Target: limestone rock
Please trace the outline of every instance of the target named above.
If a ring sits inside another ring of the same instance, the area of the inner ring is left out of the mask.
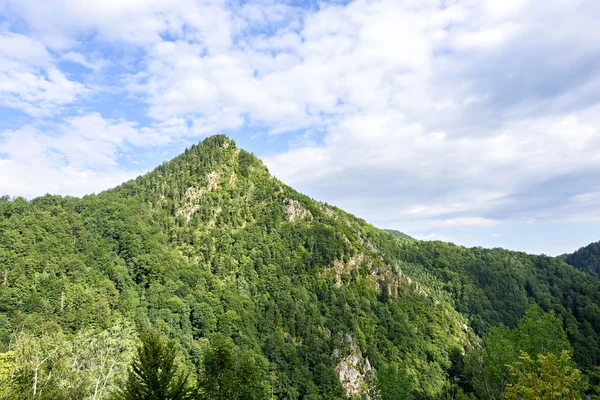
[[[312,219],[313,217],[309,210],[308,210],[297,201],[293,199],[288,199],[284,202],[286,206],[286,214],[288,215],[289,221],[293,222],[294,221],[300,219]]]

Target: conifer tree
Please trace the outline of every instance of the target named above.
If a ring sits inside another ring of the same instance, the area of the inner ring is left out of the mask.
[[[137,352],[137,356],[132,363],[126,385],[118,397],[119,400],[187,400],[192,398],[192,391],[188,384],[188,375],[179,371],[175,361],[176,353],[172,342],[167,342],[157,330],[150,330],[141,334],[142,343]]]

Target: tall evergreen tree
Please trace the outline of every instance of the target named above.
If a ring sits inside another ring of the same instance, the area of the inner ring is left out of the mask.
[[[149,330],[141,334],[142,343],[137,352],[137,356],[132,364],[125,387],[117,398],[121,400],[186,400],[192,398],[192,391],[188,384],[188,375],[179,371],[175,361],[176,353],[172,342],[167,342],[157,330]]]

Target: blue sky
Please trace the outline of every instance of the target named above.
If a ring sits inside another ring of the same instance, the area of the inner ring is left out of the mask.
[[[30,198],[47,193],[82,195],[107,189],[150,169],[211,134],[225,133],[264,160],[274,175],[311,197],[339,206],[380,227],[398,229],[419,238],[447,240],[470,246],[499,247],[557,255],[600,239],[600,50],[599,33],[600,5],[597,1],[529,0],[378,1],[310,2],[155,0],[107,0],[100,2],[73,0],[0,0],[0,193]]]

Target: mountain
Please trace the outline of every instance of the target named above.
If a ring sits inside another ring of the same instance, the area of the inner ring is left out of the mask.
[[[395,236],[407,239],[413,239],[412,237],[404,233],[397,230],[389,229],[383,229],[383,231],[387,232]]]
[[[36,384],[45,385],[45,394],[73,378],[82,389],[77,398],[105,398],[97,394],[98,381],[106,394],[121,384],[136,343],[136,332],[151,325],[175,341],[181,364],[195,375],[208,348],[222,336],[250,360],[272,397],[284,399],[338,399],[372,394],[373,381],[392,370],[417,398],[438,398],[459,378],[466,356],[481,345],[481,337],[500,324],[515,329],[532,303],[557,315],[561,320],[578,364],[584,371],[600,363],[600,281],[554,258],[496,249],[466,248],[443,242],[420,241],[383,231],[339,209],[304,196],[271,176],[261,161],[222,135],[210,137],[147,174],[102,193],[78,198],[46,195],[29,201],[5,196],[0,201],[0,361],[28,383],[41,366],[32,349],[54,361],[47,379]],[[96,349],[98,354],[111,354],[119,360],[107,367],[72,369],[58,354],[75,359],[95,359],[96,353],[78,357],[83,348]],[[81,347],[91,338],[104,338]],[[90,383],[81,383],[82,370]]]
[[[578,269],[587,273],[596,275],[600,275],[600,242],[595,242],[579,249],[571,254],[565,254],[559,257],[568,264],[573,266]]]

